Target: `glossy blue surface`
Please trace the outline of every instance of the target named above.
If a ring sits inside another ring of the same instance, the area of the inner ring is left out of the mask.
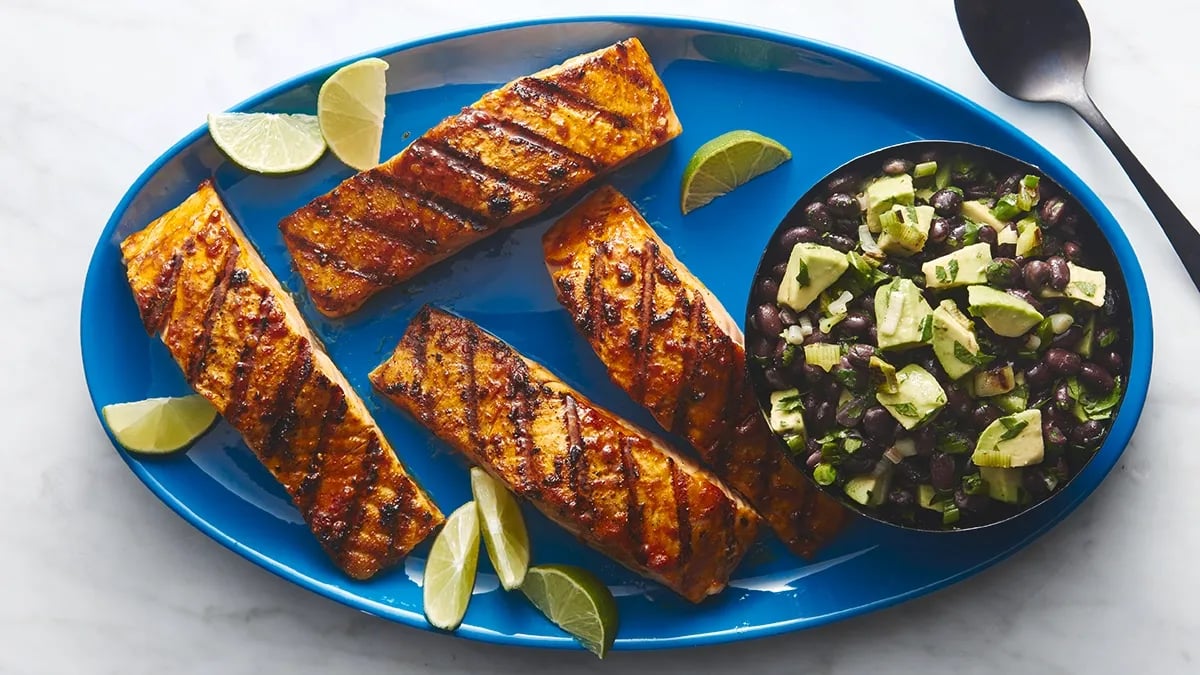
[[[1140,414],[1148,385],[1152,345],[1150,309],[1142,272],[1116,222],[1091,191],[1053,156],[1015,129],[964,99],[911,73],[831,46],[766,31],[676,19],[615,18],[514,25],[425,40],[374,53],[390,62],[384,156],[496,84],[634,34],[646,44],[672,96],[685,130],[680,138],[611,179],[634,201],[682,260],[739,316],[761,248],[784,214],[811,183],[848,159],[881,146],[918,138],[956,139],[987,145],[1036,164],[1074,193],[1094,216],[1115,250],[1128,282],[1135,332],[1128,394],[1104,448],[1067,490],[1030,515],[989,529],[950,536],[906,532],[858,520],[814,561],[799,561],[765,535],[723,593],[695,607],[592,552],[527,507],[535,563],[564,562],[585,565],[612,586],[621,610],[617,648],[644,649],[738,640],[812,626],[896,603],[964,578],[1007,556],[1050,528],[1090,494],[1117,461]],[[616,388],[556,301],[540,256],[540,235],[566,204],[545,217],[492,238],[420,276],[413,284],[381,295],[348,320],[328,321],[311,308],[287,259],[277,221],[352,173],[330,156],[304,174],[279,178],[248,175],[224,160],[201,128],[167,152],[131,188],[102,233],[88,273],[82,302],[81,335],[86,378],[95,405],[185,393],[188,387],[163,346],[143,332],[120,265],[117,242],[188,196],[203,178],[213,177],[229,208],[277,275],[292,291],[333,357],[366,401],[405,463],[447,513],[470,497],[465,463],[428,433],[372,393],[365,375],[387,356],[418,307],[430,301],[470,317],[602,404],[652,429],[655,423]],[[134,472],[170,507],[221,544],[284,578],[354,607],[413,626],[428,628],[421,613],[420,579],[428,542],[400,567],[366,583],[347,579],[328,561],[282,490],[223,423],[184,455],[148,460],[121,454]],[[692,151],[713,136],[737,127],[754,129],[785,142],[796,155],[790,163],[683,219],[679,212],[679,176]],[[485,556],[473,601],[458,635],[487,641],[545,647],[576,647],[574,642],[536,613],[520,594],[500,591]],[[289,81],[239,106],[236,110],[312,112],[318,85],[337,65]]]

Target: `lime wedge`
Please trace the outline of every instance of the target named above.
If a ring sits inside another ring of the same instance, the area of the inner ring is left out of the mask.
[[[731,191],[737,187],[777,167],[791,157],[791,152],[778,142],[755,132],[746,130],[738,130],[725,133],[705,143],[695,152],[683,172],[681,191],[681,207],[684,215]]]
[[[433,542],[425,570],[423,595],[424,613],[430,624],[443,630],[454,630],[460,625],[467,609],[475,582],[479,547],[479,524],[476,504],[472,501],[461,506],[452,513]]]
[[[367,170],[379,164],[385,107],[387,62],[377,58],[368,58],[345,66],[333,73],[323,84],[318,95],[318,115],[321,131],[334,154],[346,164],[360,171]]]
[[[200,394],[175,398],[153,398],[135,402],[106,405],[101,411],[103,420],[119,444],[128,451],[147,454],[165,454],[182,450],[190,445],[213,425],[217,417],[217,410]]]
[[[577,639],[585,647],[602,659],[613,644],[618,626],[617,607],[614,599],[607,587],[591,573],[581,568],[565,565],[539,565],[529,569],[521,589],[533,604],[554,623]]]
[[[479,511],[480,527],[488,555],[504,589],[511,590],[518,588],[523,581],[529,564],[530,552],[529,540],[523,517],[515,498],[502,484],[478,467],[472,467],[470,473],[472,492]]]
[[[257,113],[213,113],[208,116],[209,132],[217,146],[235,163],[252,172],[267,174],[289,173],[303,170],[313,165],[324,153],[326,146],[317,118],[313,115]]]

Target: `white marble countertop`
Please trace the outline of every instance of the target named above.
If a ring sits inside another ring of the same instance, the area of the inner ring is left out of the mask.
[[[1200,403],[1194,340],[1200,329],[1200,301],[1168,245],[1112,157],[1090,131],[1063,109],[1012,102],[979,75],[959,37],[950,4],[944,1],[787,3],[764,0],[614,0],[589,4],[588,12],[689,14],[755,24],[814,37],[872,54],[932,77],[1002,115],[1046,145],[1089,182],[1124,225],[1144,264],[1155,306],[1157,365],[1142,422],[1120,466],[1072,517],[1015,558],[949,590],[883,612],[800,634],[728,646],[674,652],[617,654],[601,665],[588,655],[497,647],[406,629],[334,604],[280,580],[220,547],[175,516],[133,477],[107,443],[87,397],[78,354],[78,306],[84,272],[97,234],[129,183],[165,148],[198,125],[206,111],[223,109],[282,78],[369,48],[472,25],[568,12],[569,4],[540,0],[481,3],[359,3],[209,0],[203,3],[59,0],[0,1],[0,222],[0,316],[7,317],[0,338],[0,408],[7,429],[0,527],[0,673],[97,673],[560,672],[571,671],[877,673],[1057,673],[1200,672],[1200,577],[1193,568],[1200,555],[1200,457],[1193,409]],[[1195,36],[1200,7],[1183,0],[1089,1],[1095,47],[1089,84],[1100,107],[1192,220],[1200,224],[1200,207],[1192,203],[1200,140],[1193,129],[1200,113]]]

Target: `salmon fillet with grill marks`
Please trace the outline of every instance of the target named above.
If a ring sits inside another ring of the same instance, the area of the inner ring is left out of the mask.
[[[682,131],[667,93],[640,41],[632,38],[508,84],[489,93],[457,115],[447,118],[385,164],[353,176],[280,222],[287,247],[316,307],[327,316],[345,316],[382,289],[409,279],[431,265],[496,232],[530,218],[594,178],[670,141]]]
[[[746,373],[742,331],[707,288],[689,272],[625,197],[611,187],[603,187],[557,222],[543,237],[546,261],[560,301],[608,369],[612,380],[652,413],[661,426],[684,437],[695,447],[704,463],[749,501],[790,549],[807,556],[838,531],[845,517],[844,508],[814,489],[767,426],[757,406]]]
[[[376,388],[444,440],[580,539],[635,571],[660,582],[695,603],[721,590],[756,535],[757,517],[749,506],[708,471],[671,451],[663,442],[595,405],[546,370],[468,320],[427,306],[418,313],[391,357],[370,375]]]
[[[208,181],[181,204],[120,244],[128,279],[147,332],[159,334],[194,390],[210,401],[287,491],[322,546],[337,565],[353,578],[365,579],[402,558],[444,520],[440,511],[407,473],[362,402],[307,327],[296,308],[223,205]]]

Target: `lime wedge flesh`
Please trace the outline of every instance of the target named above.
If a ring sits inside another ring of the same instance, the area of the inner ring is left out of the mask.
[[[529,568],[521,590],[533,604],[554,623],[577,639],[585,647],[602,659],[613,645],[618,625],[617,607],[612,594],[602,582],[587,570],[567,565],[542,565]]]
[[[703,144],[694,154],[684,170],[681,188],[681,207],[684,215],[731,191],[737,187],[777,167],[791,157],[791,152],[778,142],[755,132],[746,130],[734,130],[721,135]]]
[[[472,500],[461,506],[452,513],[433,542],[427,562],[424,577],[423,602],[425,615],[430,624],[443,630],[454,630],[461,624],[471,597],[475,582],[479,547],[479,525],[477,507]]]
[[[386,62],[377,58],[368,58],[345,66],[333,73],[323,84],[318,95],[318,115],[321,132],[332,151],[344,163],[360,171],[379,165],[386,98]]]
[[[208,116],[208,126],[210,134],[216,144],[234,163],[252,172],[267,174],[291,173],[307,169],[320,159],[326,148],[317,117],[312,115],[259,113],[213,113]]]
[[[488,555],[504,589],[511,590],[518,588],[524,580],[530,559],[530,548],[528,535],[523,518],[515,498],[502,484],[478,467],[471,467],[470,474],[472,491],[479,513],[481,531]]]
[[[153,398],[140,401],[107,405],[101,411],[103,420],[119,444],[128,451],[147,454],[165,454],[183,450],[213,426],[217,416],[217,410],[200,394],[174,398]]]

